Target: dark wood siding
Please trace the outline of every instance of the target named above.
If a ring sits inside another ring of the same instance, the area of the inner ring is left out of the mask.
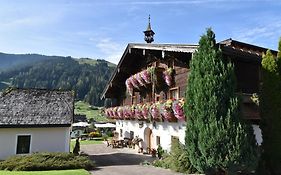
[[[255,93],[259,91],[259,85],[260,79],[259,75],[260,67],[258,63],[248,62],[247,62],[236,60],[235,62],[234,60],[235,71],[237,83],[237,90],[238,92],[249,93]]]

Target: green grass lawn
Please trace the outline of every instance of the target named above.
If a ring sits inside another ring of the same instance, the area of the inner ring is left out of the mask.
[[[79,102],[75,102],[75,108],[74,113],[77,114],[82,114],[86,115],[88,119],[91,119],[92,118],[97,121],[108,121],[110,120],[106,118],[106,117],[101,114],[101,110],[96,107],[94,107],[90,105],[89,104],[82,101],[77,101]]]
[[[101,140],[80,140],[80,145],[84,145],[95,144],[103,144],[103,141]],[[72,152],[75,145],[75,141],[76,142],[74,138],[72,141],[71,139],[70,150]]]
[[[82,169],[77,169],[79,170],[60,170],[44,171],[0,171],[0,175],[87,175],[91,174],[87,171]]]

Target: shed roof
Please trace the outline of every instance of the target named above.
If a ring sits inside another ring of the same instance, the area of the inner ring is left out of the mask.
[[[0,95],[0,128],[35,127],[52,127],[71,126],[73,118],[74,108],[74,95],[72,91],[49,90],[41,89],[10,89]]]

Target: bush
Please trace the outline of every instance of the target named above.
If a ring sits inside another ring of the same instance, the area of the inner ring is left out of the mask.
[[[160,167],[173,170],[174,171],[184,173],[192,173],[196,172],[196,170],[192,165],[189,160],[183,145],[177,140],[175,140],[172,144],[170,153],[168,154],[164,153],[162,156],[164,157],[160,160],[157,160],[153,162],[153,166]]]
[[[107,136],[112,137],[114,136],[112,135],[114,135],[112,131],[107,131],[106,134]]]
[[[75,156],[74,154],[70,153],[33,153],[35,154],[25,155],[19,155],[13,156],[4,161],[0,162],[0,168],[1,170],[20,171],[27,171],[56,170],[77,169],[83,169],[90,170],[94,168],[94,163],[86,156]]]
[[[102,134],[102,140],[106,141],[107,139],[108,141],[108,135],[104,134],[103,136]]]
[[[100,132],[96,131],[89,133],[89,137],[101,137],[102,136]]]
[[[157,155],[160,160],[165,152],[162,147],[161,145],[158,145],[157,151]]]

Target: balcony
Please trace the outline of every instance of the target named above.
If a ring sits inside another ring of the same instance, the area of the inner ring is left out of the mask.
[[[105,110],[105,114],[108,118],[122,120],[136,120],[155,121],[166,121],[170,122],[185,121],[185,116],[183,107],[184,105],[184,100],[182,99],[174,100],[176,99],[168,99],[170,100],[159,102],[151,103],[147,103],[134,105],[120,106],[108,108]]]

